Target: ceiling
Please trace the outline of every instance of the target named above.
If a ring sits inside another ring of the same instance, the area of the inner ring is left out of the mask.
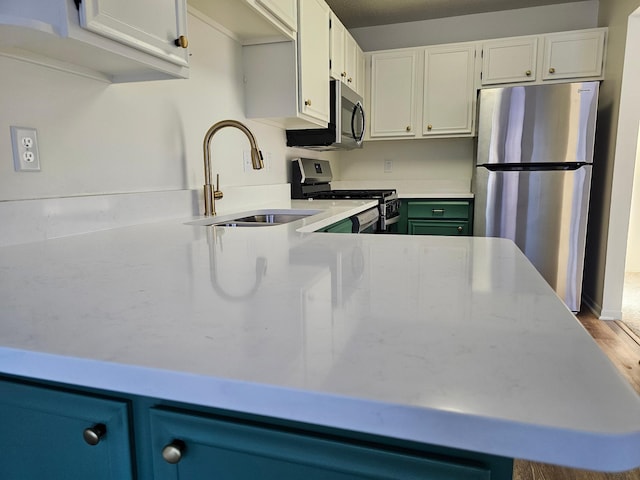
[[[575,2],[584,0],[326,0],[333,11],[347,28],[351,28],[407,22],[447,17],[496,11]]]

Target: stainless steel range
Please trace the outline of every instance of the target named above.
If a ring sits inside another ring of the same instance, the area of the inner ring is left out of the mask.
[[[375,228],[375,232],[386,233],[391,231],[390,227],[398,222],[400,214],[400,202],[395,189],[369,189],[347,190],[332,190],[330,183],[333,179],[329,161],[304,158],[299,158],[292,161],[292,171],[291,198],[296,199],[369,199],[378,201],[378,215]]]

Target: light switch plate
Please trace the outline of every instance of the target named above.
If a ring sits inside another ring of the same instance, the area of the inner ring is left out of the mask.
[[[16,172],[29,171],[40,171],[40,159],[38,147],[37,134],[36,129],[27,127],[23,127],[11,126],[10,128],[13,151],[14,168]]]

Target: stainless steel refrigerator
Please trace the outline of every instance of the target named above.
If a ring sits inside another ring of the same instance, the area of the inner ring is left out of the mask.
[[[573,83],[485,89],[480,92],[477,155],[473,185],[475,196],[474,221],[474,235],[507,238],[513,240],[572,311],[579,312],[584,263],[587,219],[591,180],[598,93],[598,82]]]

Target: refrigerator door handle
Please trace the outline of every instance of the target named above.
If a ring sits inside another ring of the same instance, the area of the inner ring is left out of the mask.
[[[584,166],[591,165],[587,162],[546,162],[544,163],[533,163],[523,164],[519,163],[487,164],[480,164],[479,167],[483,167],[490,171],[496,172],[499,171],[574,171]]]

